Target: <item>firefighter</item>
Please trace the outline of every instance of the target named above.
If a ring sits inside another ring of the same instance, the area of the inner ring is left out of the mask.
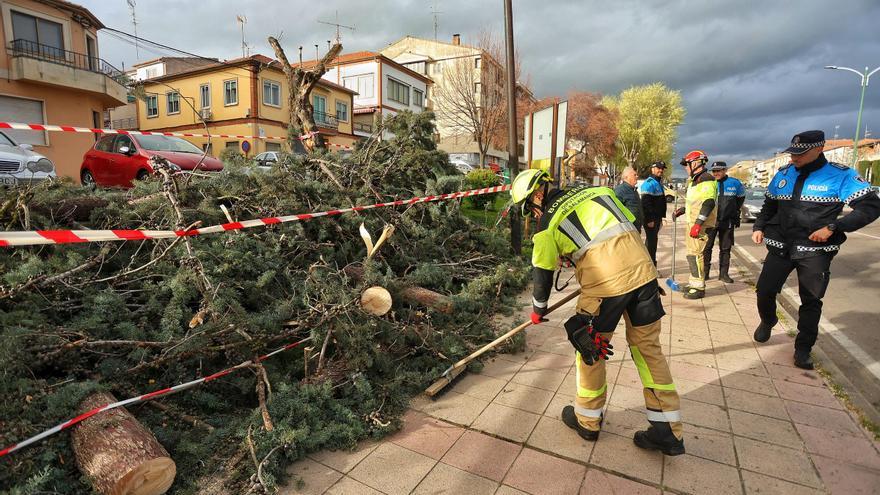
[[[877,194],[858,172],[845,165],[827,161],[823,153],[825,139],[823,130],[801,132],[794,136],[786,152],[791,154],[791,164],[781,168],[775,175],[768,186],[764,203],[753,228],[752,240],[757,244],[764,243],[769,251],[757,283],[757,306],[761,321],[754,333],[754,340],[765,343],[770,337],[772,328],[776,323],[776,298],[791,271],[797,270],[799,294],[801,302],[798,314],[798,334],[795,340],[794,365],[808,370],[814,367],[810,352],[817,339],[823,297],[829,283],[831,262],[846,238],[845,232],[853,232],[875,221],[880,215],[880,199]],[[851,206],[852,211],[839,219],[845,205]]]
[[[712,164],[710,171],[718,186],[717,212],[716,229],[708,231],[708,239],[704,254],[704,278],[708,280],[713,248],[717,237],[719,245],[719,280],[726,283],[733,283],[733,279],[729,275],[730,255],[734,240],[734,229],[740,226],[741,214],[741,209],[745,199],[745,189],[740,180],[727,175],[727,162],[719,161]]]
[[[667,206],[662,178],[667,164],[663,161],[656,161],[651,166],[651,174],[642,184],[639,190],[642,205],[646,247],[655,266],[657,265],[656,253],[658,244],[658,235],[667,211]]]
[[[626,322],[626,340],[643,384],[649,428],[635,433],[634,442],[638,447],[660,451],[667,455],[684,454],[679,398],[660,345],[661,318],[665,314],[660,300],[656,269],[633,223],[634,217],[607,187],[580,187],[566,190],[554,189],[548,172],[531,168],[519,174],[511,185],[511,198],[525,216],[533,215],[537,222],[532,259],[534,284],[531,320],[536,324],[543,322],[551,290],[553,274],[560,256],[569,257],[575,263],[577,280],[581,287],[575,315],[564,324],[569,339],[576,351],[577,397],[575,406],[566,406],[561,413],[563,422],[586,440],[596,441],[604,418],[603,410],[606,400],[606,374],[605,361],[611,352],[608,342],[621,316]]]
[[[688,236],[686,240],[687,256],[690,272],[689,283],[683,297],[687,299],[702,299],[705,295],[705,280],[703,272],[704,264],[703,256],[710,232],[715,227],[717,210],[716,203],[718,194],[716,181],[706,170],[708,158],[704,151],[696,150],[687,154],[681,161],[681,165],[686,167],[689,177],[687,182],[686,207],[678,208],[674,213],[675,218],[686,214],[688,229]]]

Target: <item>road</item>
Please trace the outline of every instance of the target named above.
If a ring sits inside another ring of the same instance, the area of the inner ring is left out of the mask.
[[[848,234],[848,239],[831,265],[831,281],[824,297],[823,315],[856,345],[862,349],[874,362],[880,359],[880,220],[857,232]],[[880,381],[833,339],[825,335],[820,335],[819,344],[864,397],[873,404],[875,408],[880,409]],[[744,248],[755,258],[762,261],[766,255],[765,246],[753,244],[750,238],[752,224],[745,224],[736,232],[735,243]],[[794,271],[787,281],[787,286],[797,292],[797,278]],[[713,267],[713,275],[717,275],[717,268]],[[717,250],[713,257],[717,260]]]

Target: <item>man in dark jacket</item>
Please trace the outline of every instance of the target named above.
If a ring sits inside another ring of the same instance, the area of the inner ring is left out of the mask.
[[[666,166],[665,161],[657,161],[651,165],[651,175],[642,184],[639,190],[646,238],[645,243],[653,262],[657,265],[656,255],[658,242],[658,235],[667,211],[665,189],[662,183],[662,179]]]
[[[639,194],[636,188],[637,178],[637,172],[631,167],[625,167],[621,174],[621,183],[613,190],[616,196],[635,217],[634,224],[640,234],[643,218],[643,214]]]
[[[827,161],[823,153],[825,138],[821,130],[803,132],[794,136],[786,152],[791,154],[791,164],[781,168],[775,175],[768,186],[764,203],[754,225],[752,239],[756,244],[765,243],[768,253],[757,283],[757,305],[761,321],[754,333],[754,340],[765,343],[770,337],[772,328],[776,323],[776,297],[792,270],[797,270],[801,304],[798,315],[798,334],[795,341],[794,364],[801,369],[814,369],[810,352],[817,339],[823,297],[829,283],[831,261],[846,239],[845,232],[853,232],[875,221],[880,215],[880,199],[867,182],[856,171],[845,165]],[[849,205],[853,211],[838,219],[845,205]]]
[[[714,162],[710,168],[710,171],[718,185],[717,216],[716,229],[708,232],[708,239],[704,254],[704,277],[708,280],[712,253],[716,237],[719,241],[719,280],[729,284],[733,282],[729,275],[730,255],[731,249],[734,244],[734,229],[740,226],[741,208],[745,199],[745,189],[738,179],[728,176],[726,172],[728,165],[724,162]]]

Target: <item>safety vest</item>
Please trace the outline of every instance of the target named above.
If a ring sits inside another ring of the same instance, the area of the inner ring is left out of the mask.
[[[584,290],[590,289],[596,297],[606,297],[625,293],[644,284],[656,277],[656,270],[633,223],[634,217],[618,200],[611,189],[606,187],[573,188],[551,199],[552,203],[546,209],[540,223],[541,230],[533,236],[532,266],[551,272],[556,269],[560,256],[568,256],[578,267],[578,278]]]
[[[716,206],[703,220],[702,224],[704,228],[714,227],[716,224],[718,191],[716,182],[708,172],[704,172],[695,178],[691,177],[687,182],[686,205],[686,216],[688,225],[694,225],[701,214],[701,210],[705,201],[712,200],[716,202]]]

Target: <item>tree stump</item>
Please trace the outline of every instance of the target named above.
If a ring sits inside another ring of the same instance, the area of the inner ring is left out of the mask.
[[[96,491],[104,495],[163,495],[170,487],[176,475],[176,465],[152,433],[124,408],[119,408],[95,415],[76,426],[72,433],[73,448],[78,466],[91,482]],[[81,413],[118,400],[108,393],[95,393],[86,398],[80,405]]]
[[[374,286],[365,290],[361,298],[361,305],[364,310],[370,314],[376,316],[380,316],[384,315],[391,309],[392,303],[392,298],[390,294],[385,288],[378,286]]]
[[[408,285],[401,288],[400,293],[401,298],[405,303],[422,305],[447,314],[453,312],[453,301],[449,297],[422,287]],[[364,271],[363,267],[352,265],[344,267],[343,271],[348,277],[359,281],[364,279]]]

